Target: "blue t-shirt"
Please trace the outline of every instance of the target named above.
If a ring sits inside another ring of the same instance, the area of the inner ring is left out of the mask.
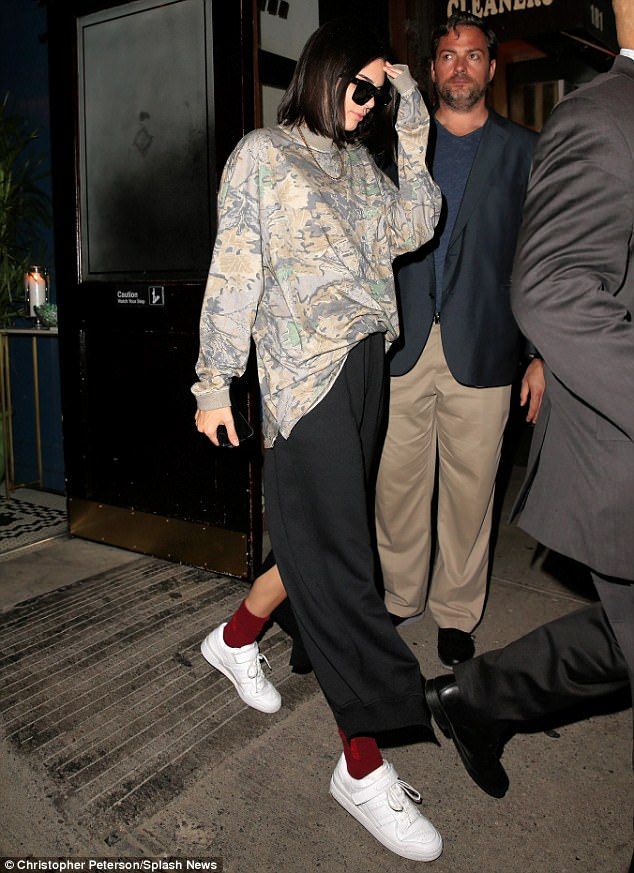
[[[457,136],[448,131],[442,124],[434,119],[437,133],[436,146],[433,157],[432,170],[433,178],[440,187],[443,196],[445,219],[438,245],[433,254],[436,278],[436,311],[440,312],[442,301],[442,292],[445,261],[450,239],[453,231],[468,179],[482,137],[483,127],[463,136]]]

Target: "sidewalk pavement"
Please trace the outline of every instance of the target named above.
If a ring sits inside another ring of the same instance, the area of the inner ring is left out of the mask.
[[[170,856],[222,857],[226,873],[309,873],[330,870],[358,873],[421,869],[421,864],[400,859],[381,847],[328,796],[328,782],[340,751],[335,724],[313,677],[291,675],[285,665],[277,667],[284,703],[279,713],[269,717],[239,706],[226,679],[219,682],[231,713],[211,741],[193,736],[187,766],[123,815],[81,808],[62,771],[44,767],[43,758],[16,734],[3,740],[0,762],[2,855],[66,856]],[[401,776],[422,793],[424,811],[443,834],[445,851],[430,869],[455,873],[626,873],[631,855],[631,712],[622,702],[608,701],[587,720],[566,722],[514,737],[503,755],[512,786],[503,801],[485,796],[467,777],[451,744],[440,735],[441,746],[418,742],[385,751]],[[499,647],[546,621],[583,606],[593,595],[584,577],[572,565],[542,551],[518,529],[502,524],[497,542],[487,611],[475,637],[478,651]],[[21,615],[28,630],[30,610],[36,617],[48,592],[59,592],[58,616],[75,591],[95,591],[108,602],[108,580],[151,574],[152,564],[121,550],[64,537],[0,559],[0,619]],[[428,616],[401,630],[428,676],[446,671],[436,659],[436,628]],[[245,587],[237,581],[201,574],[195,578],[198,595],[210,584],[221,585],[225,598],[217,609],[226,611],[244,595]],[[78,743],[86,730],[99,736],[99,712],[87,726],[71,722],[46,740],[60,748]],[[177,653],[203,686],[218,679],[191,644],[191,660]],[[194,585],[181,568],[162,570],[174,576],[173,586]],[[123,701],[110,703],[121,725],[132,724]],[[24,660],[9,664],[4,681],[23,675]],[[286,652],[278,631],[273,628],[264,644]],[[85,681],[88,672],[77,663],[76,682]],[[104,739],[100,755],[115,755]],[[509,500],[519,481],[519,470],[511,482]],[[179,587],[167,593],[179,605]],[[15,604],[35,599],[15,612]],[[125,748],[125,735],[116,748]]]

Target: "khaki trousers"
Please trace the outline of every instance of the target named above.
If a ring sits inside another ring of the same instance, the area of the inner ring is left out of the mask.
[[[496,473],[499,465],[503,434],[509,412],[511,386],[477,388],[460,385],[451,374],[443,352],[439,325],[434,324],[422,355],[411,372],[390,380],[389,422],[378,475],[376,501],[377,538],[385,586],[387,609],[402,618],[422,612],[426,601],[438,626],[471,632],[481,619],[486,592],[490,533]],[[431,540],[431,507],[438,457],[438,510],[437,525],[438,553],[427,598]]]

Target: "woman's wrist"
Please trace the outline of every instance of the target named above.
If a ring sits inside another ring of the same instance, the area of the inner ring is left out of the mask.
[[[230,393],[228,388],[227,388],[222,390],[211,393],[203,394],[196,394],[197,408],[202,411],[211,411],[231,406]]]
[[[402,71],[398,76],[391,80],[391,82],[394,87],[401,96],[405,95],[417,88],[417,83],[411,75],[409,69],[406,65],[398,64],[394,64],[393,67]]]

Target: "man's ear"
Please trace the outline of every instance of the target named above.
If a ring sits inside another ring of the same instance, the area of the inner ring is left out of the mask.
[[[495,74],[496,68],[496,60],[492,60],[490,61],[489,70],[489,84],[493,79]]]
[[[434,62],[432,59],[430,62],[430,74],[432,82],[435,83],[436,79],[435,74]]]

